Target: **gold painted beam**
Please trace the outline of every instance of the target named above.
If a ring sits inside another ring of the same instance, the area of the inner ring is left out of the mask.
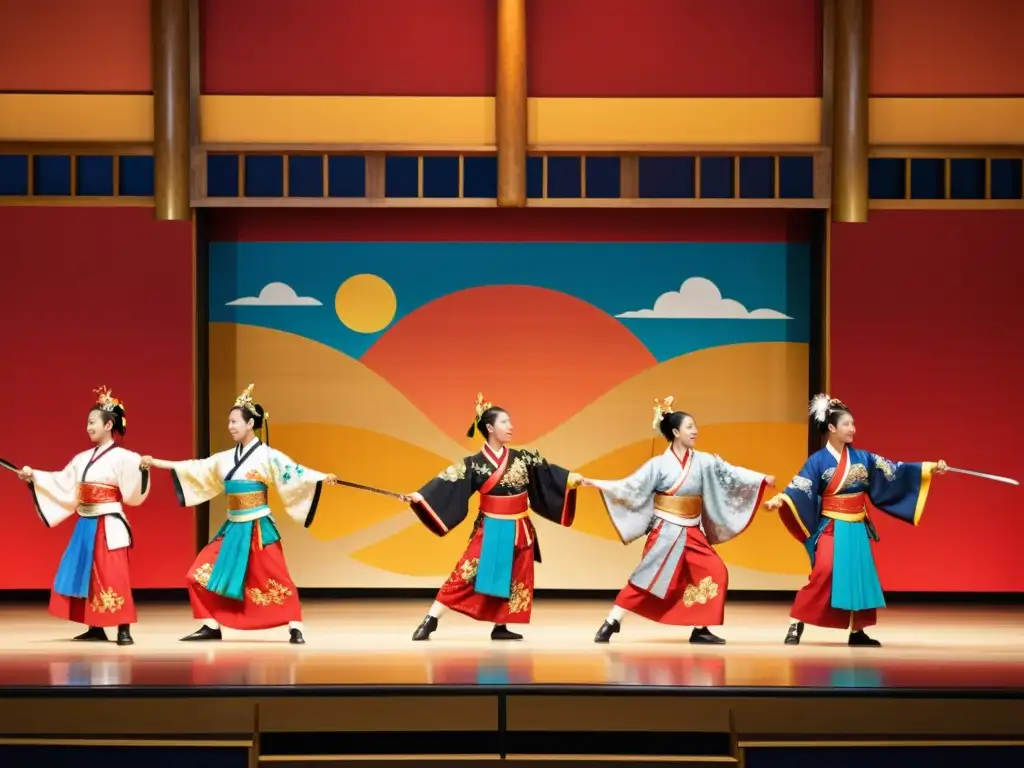
[[[498,174],[498,206],[503,207],[524,207],[526,203],[527,96],[526,25],[526,0],[498,0],[497,25],[497,66],[495,116]]]
[[[191,219],[190,198],[190,50],[189,3],[182,0],[151,0],[151,26],[153,57],[154,176],[155,217],[159,220],[187,220]]]
[[[833,171],[832,216],[836,222],[866,222],[868,213],[868,172],[869,130],[868,67],[870,25],[868,0],[835,0],[833,25],[835,32],[834,44],[833,117],[832,123]]]

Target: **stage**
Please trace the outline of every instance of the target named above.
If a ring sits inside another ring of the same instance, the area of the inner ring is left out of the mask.
[[[488,640],[489,627],[446,613],[431,641],[415,643],[409,639],[430,601],[309,601],[305,609],[306,646],[289,646],[285,629],[245,633],[226,630],[221,642],[185,643],[178,640],[198,626],[187,605],[141,605],[132,647],[70,641],[79,628],[49,617],[43,605],[0,608],[0,683],[4,688],[0,732],[12,738],[66,739],[101,733],[108,737],[227,739],[285,763],[287,755],[407,753],[395,736],[415,732],[415,744],[431,742],[430,733],[448,734],[441,752],[464,754],[562,754],[600,753],[609,731],[644,731],[644,748],[628,744],[630,754],[678,754],[735,761],[743,746],[881,739],[939,744],[951,739],[975,744],[1024,738],[1024,611],[1019,607],[896,607],[884,610],[871,634],[884,643],[883,648],[849,648],[845,632],[807,627],[801,646],[785,646],[788,604],[731,604],[721,634],[726,646],[690,646],[688,628],[665,627],[629,615],[608,646],[591,640],[607,612],[608,602],[546,599],[541,595],[522,642],[498,643]],[[118,712],[117,728],[111,727],[110,709]],[[435,754],[435,749],[418,745],[419,754]],[[84,696],[102,705],[85,707]]]

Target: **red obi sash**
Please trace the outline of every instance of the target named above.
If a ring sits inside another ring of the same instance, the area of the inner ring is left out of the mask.
[[[822,499],[822,511],[837,512],[853,514],[863,512],[865,509],[866,494],[862,492],[845,495],[827,496]]]
[[[123,500],[121,492],[118,487],[93,483],[79,483],[78,501],[82,504],[95,504],[121,502]]]
[[[524,493],[512,496],[499,496],[484,494],[480,494],[480,511],[490,517],[513,519],[527,516],[529,512],[528,494]]]

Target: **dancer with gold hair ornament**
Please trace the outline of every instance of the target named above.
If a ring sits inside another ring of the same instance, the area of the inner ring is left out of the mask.
[[[785,639],[787,645],[799,645],[806,624],[849,631],[849,646],[877,647],[882,644],[867,635],[863,629],[876,623],[877,609],[886,606],[871,550],[871,540],[879,540],[866,510],[867,502],[879,511],[917,526],[922,514],[933,474],[946,472],[945,461],[918,463],[895,462],[852,446],[856,430],[852,413],[844,403],[823,393],[812,398],[809,412],[818,431],[827,436],[826,446],[812,454],[784,491],[767,502],[766,507],[778,510],[786,529],[806,547],[813,567],[807,584],[797,594],[791,614],[792,621]]]
[[[28,483],[37,513],[45,525],[52,528],[76,514],[77,518],[69,543],[60,562],[51,593],[49,612],[59,618],[87,625],[87,631],[73,639],[83,641],[108,641],[104,627],[117,627],[117,645],[133,645],[129,626],[137,621],[131,585],[128,552],[133,543],[131,531],[124,513],[124,506],[138,506],[146,500],[150,487],[149,470],[142,467],[141,456],[119,445],[115,438],[126,434],[126,413],[124,404],[104,386],[94,390],[97,398],[88,415],[87,433],[94,447],[75,456],[63,470],[58,472],[39,471],[25,465],[17,474]]]
[[[263,429],[265,439],[269,431],[269,414],[253,400],[251,383],[230,408],[228,428],[236,447],[199,460],[169,461],[143,457],[143,465],[170,470],[180,505],[193,506],[209,501],[223,493],[227,495],[227,520],[196,559],[186,578],[195,618],[204,624],[182,641],[222,640],[221,626],[242,630],[268,629],[288,625],[291,644],[304,644],[301,622],[301,606],[297,588],[288,571],[278,531],[268,503],[268,487],[274,485],[290,518],[307,528],[313,523],[324,484],[334,484],[336,477],[307,468],[260,440],[254,432]]]
[[[699,432],[693,416],[673,409],[674,397],[655,401],[653,426],[669,444],[664,453],[649,460],[628,478],[614,481],[584,479],[582,484],[598,488],[613,525],[625,545],[647,534],[641,561],[616,599],[615,604],[593,640],[606,644],[621,628],[622,621],[629,612],[663,624],[693,627],[689,642],[697,644],[724,644],[724,640],[711,632],[708,627],[723,624],[728,580],[727,567],[712,547],[736,537],[748,528],[761,504],[765,488],[774,486],[775,478],[728,464],[718,456],[693,450]]]
[[[534,584],[534,563],[542,561],[536,531],[530,519],[530,510],[556,524],[570,528],[574,520],[579,475],[547,462],[536,450],[510,448],[513,430],[508,412],[477,395],[476,415],[467,435],[471,438],[478,432],[486,440],[480,451],[451,465],[415,493],[409,494],[410,506],[419,519],[434,535],[445,536],[468,516],[471,496],[479,492],[479,509],[467,548],[439,592],[432,608],[413,634],[413,641],[427,640],[436,629],[446,607],[480,621],[494,623],[491,640],[520,640],[523,636],[508,629],[510,623],[527,624],[531,618]]]

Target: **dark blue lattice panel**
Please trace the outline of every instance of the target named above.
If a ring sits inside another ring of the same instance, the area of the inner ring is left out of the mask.
[[[582,197],[582,158],[577,156],[549,156],[547,161],[548,165],[548,197],[570,199]]]
[[[701,158],[701,175],[700,194],[702,198],[722,199],[734,197],[734,166],[735,158],[729,157],[710,156]]]
[[[814,158],[810,156],[781,156],[779,160],[779,197],[787,199],[814,199]]]
[[[527,198],[538,199],[544,197],[544,161],[543,157],[537,156],[528,156],[526,165],[527,181]],[[497,171],[495,166],[495,189],[497,186]]]
[[[33,158],[34,191],[36,195],[45,196],[69,196],[71,192],[71,156],[37,156]]]
[[[0,155],[0,195],[7,196],[28,196],[28,181],[29,159],[27,155]]]
[[[945,161],[941,159],[911,159],[911,199],[945,199]]]
[[[415,198],[419,196],[419,158],[414,156],[387,156],[385,163],[385,196],[389,198]]]
[[[154,196],[154,158],[149,155],[132,155],[128,156],[121,156],[119,160],[119,196],[150,197]],[[237,173],[236,175],[236,190],[237,188]]]
[[[288,158],[288,179],[289,197],[296,197],[315,198],[324,196],[324,188],[323,157],[318,155],[293,155]]]
[[[207,159],[207,196],[212,197],[239,197],[239,156],[231,154],[208,154]]]
[[[748,199],[770,199],[775,197],[774,165],[776,160],[772,157],[766,157],[755,156],[738,158],[740,165],[739,173],[740,181],[740,197]]]
[[[428,198],[459,198],[459,157],[437,156],[428,156],[423,158],[423,197]]]
[[[83,196],[114,196],[114,158],[110,156],[78,156],[76,160],[76,194]]]
[[[654,156],[641,156],[639,160],[638,196],[642,198],[657,199],[682,199],[695,197],[695,157]]]
[[[904,199],[906,195],[906,179],[905,160],[900,158],[870,158],[869,163],[868,175],[869,199]]]
[[[366,198],[366,157],[354,155],[335,155],[328,158],[328,174],[329,196],[341,198]]]
[[[248,155],[244,157],[245,169],[245,197],[282,197],[284,193],[284,157],[277,155]]]
[[[950,195],[952,199],[985,199],[985,161],[981,159],[951,159],[950,164]]]
[[[1018,159],[992,159],[991,164],[991,199],[1020,199],[1022,195],[1022,161]]]
[[[586,180],[586,197],[600,199],[615,199],[621,197],[621,161],[619,157],[597,156],[585,158]]]
[[[467,198],[482,198],[495,199],[497,195],[497,156],[466,156],[463,161],[463,196]],[[530,158],[527,162],[528,174],[527,185],[528,197],[540,197],[530,194],[529,163]]]

